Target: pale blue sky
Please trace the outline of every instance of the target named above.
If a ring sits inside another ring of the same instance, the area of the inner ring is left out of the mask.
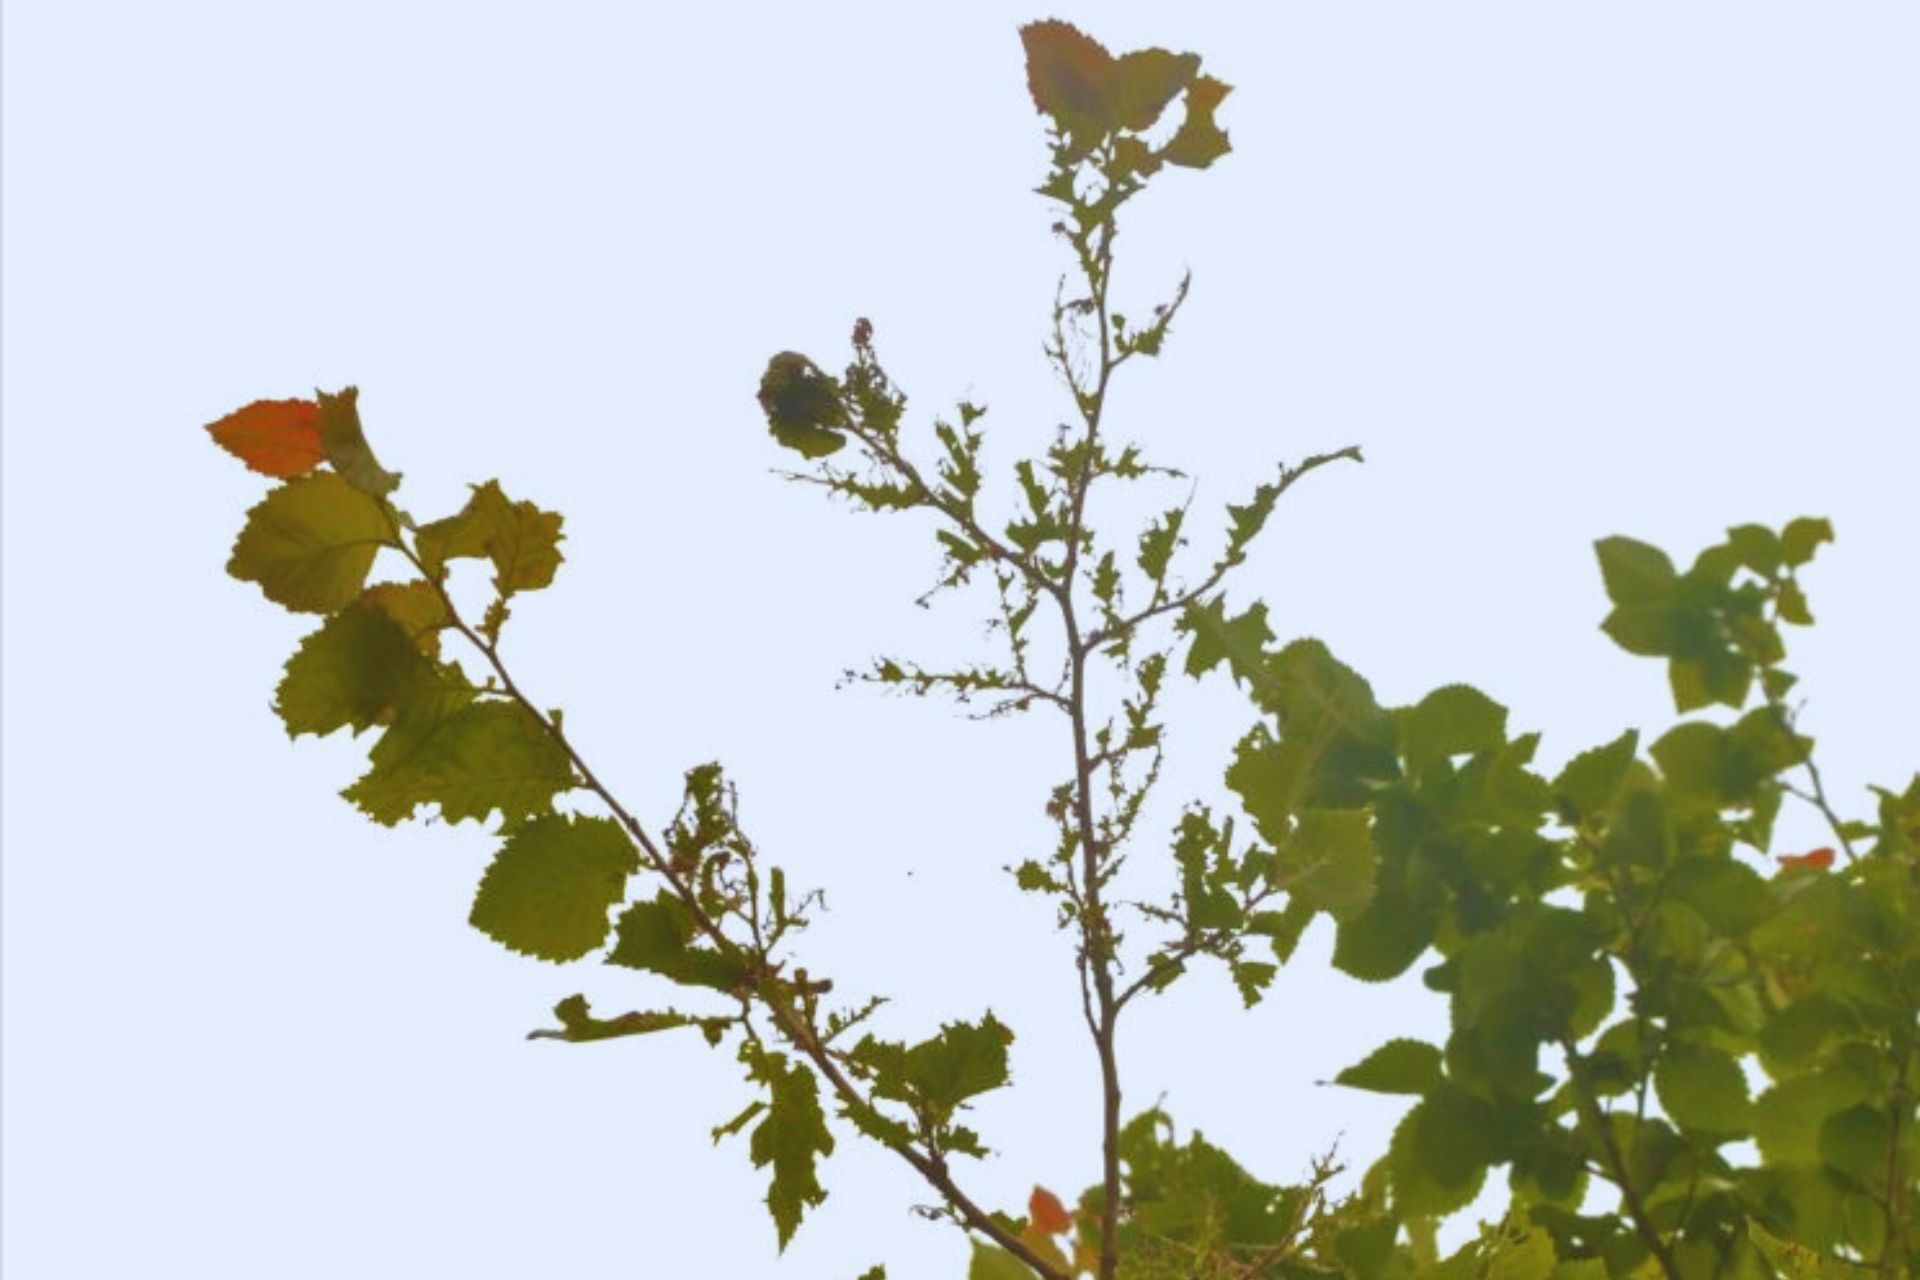
[[[634,808],[664,817],[685,766],[718,755],[734,769],[758,841],[835,907],[808,941],[814,968],[892,995],[900,1035],[989,1007],[1016,1029],[1017,1088],[986,1100],[977,1125],[1000,1154],[967,1177],[982,1200],[1014,1208],[1037,1179],[1067,1193],[1093,1180],[1097,1098],[1064,942],[996,868],[1034,850],[1062,746],[1057,724],[972,725],[939,708],[833,689],[837,672],[878,650],[956,652],[975,626],[964,606],[914,610],[932,566],[923,528],[850,516],[782,483],[751,394],[768,353],[792,346],[838,364],[854,316],[874,318],[883,356],[923,416],[964,396],[988,403],[1002,467],[1065,410],[1038,354],[1060,256],[1034,185],[1045,165],[1014,29],[1044,12],[1011,6],[143,5],[18,0],[4,10],[4,1271],[10,1278],[703,1275],[845,1280],[880,1260],[901,1280],[963,1274],[958,1236],[907,1214],[924,1197],[883,1154],[849,1137],[823,1172],[832,1194],[779,1264],[744,1147],[706,1139],[747,1095],[732,1063],[689,1038],[571,1047],[521,1039],[576,989],[623,1008],[649,996],[589,964],[561,970],[505,954],[463,923],[490,842],[472,826],[378,830],[337,799],[366,743],[287,744],[268,700],[302,625],[220,571],[259,480],[208,447],[201,425],[248,401],[358,382],[369,432],[416,514],[449,509],[482,478],[567,514],[567,566],[508,632],[515,669]],[[1549,760],[1669,714],[1658,669],[1606,644],[1591,539],[1623,531],[1690,553],[1730,523],[1827,513],[1840,533],[1807,580],[1821,625],[1794,645],[1830,784],[1845,798],[1920,765],[1915,576],[1920,460],[1920,10],[1908,3],[1664,3],[1059,6],[1111,46],[1193,49],[1237,89],[1220,111],[1237,150],[1209,173],[1173,173],[1131,211],[1118,288],[1150,303],[1189,265],[1196,285],[1167,357],[1117,391],[1116,426],[1202,478],[1202,507],[1237,498],[1278,460],[1358,441],[1370,462],[1302,485],[1244,576],[1286,634],[1319,634],[1395,703],[1462,678],[1506,701]],[[1441,1025],[1430,995],[1329,977],[1318,930],[1262,1009],[1243,1015],[1225,982],[1201,977],[1131,1025],[1124,1044],[1129,1105],[1166,1104],[1267,1177],[1290,1177],[1330,1143],[1370,1160],[1400,1110],[1392,1101],[1313,1086],[1387,1036]],[[1184,696],[1169,802],[1207,787],[1248,715],[1215,685]]]

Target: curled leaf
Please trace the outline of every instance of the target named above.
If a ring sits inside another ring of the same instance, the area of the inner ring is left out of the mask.
[[[357,408],[357,387],[348,387],[336,394],[318,393],[319,431],[327,460],[353,487],[375,498],[383,498],[399,486],[402,476],[380,466],[364,436]]]
[[[770,431],[780,443],[810,459],[828,456],[843,447],[847,439],[839,429],[847,422],[839,384],[806,357],[794,352],[782,352],[771,358],[761,381],[757,398],[768,419]]]

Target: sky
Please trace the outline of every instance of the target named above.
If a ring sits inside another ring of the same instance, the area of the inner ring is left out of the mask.
[[[832,906],[804,941],[812,970],[891,998],[881,1029],[908,1038],[989,1008],[1015,1030],[1014,1087],[983,1099],[974,1123],[997,1154],[965,1177],[976,1199],[1017,1210],[1036,1181],[1069,1195],[1094,1180],[1099,1095],[1064,938],[1001,869],[1039,850],[1066,742],[1055,721],[970,722],[946,707],[835,688],[840,671],[876,655],[978,653],[978,602],[913,607],[936,570],[930,528],[846,512],[787,482],[752,395],[768,355],[793,348],[838,366],[853,319],[866,315],[918,429],[962,398],[985,404],[997,484],[1069,409],[1039,353],[1063,252],[1035,186],[1047,163],[1015,36],[1021,21],[1057,15],[1118,48],[1192,49],[1236,89],[1219,111],[1235,151],[1206,173],[1171,172],[1128,209],[1115,289],[1144,309],[1191,268],[1194,289],[1164,356],[1116,388],[1112,427],[1198,479],[1196,510],[1217,513],[1288,459],[1360,443],[1366,466],[1323,470],[1289,494],[1237,590],[1269,601],[1277,633],[1320,636],[1391,704],[1464,679],[1512,707],[1512,728],[1543,732],[1542,763],[1672,717],[1660,669],[1608,645],[1592,540],[1623,532],[1689,555],[1733,524],[1829,515],[1839,534],[1804,578],[1820,625],[1789,637],[1828,784],[1845,808],[1920,766],[1916,497],[1920,463],[1919,9],[1907,3],[1064,5],[284,5],[15,0],[4,7],[4,894],[4,1272],[17,1277],[708,1275],[847,1280],[880,1261],[898,1278],[964,1274],[960,1235],[910,1212],[928,1198],[887,1155],[847,1133],[822,1174],[831,1195],[780,1259],[743,1144],[707,1136],[750,1096],[735,1063],[688,1036],[576,1046],[524,1039],[563,995],[631,1008],[659,995],[591,962],[556,968],[506,953],[464,923],[491,841],[471,824],[377,829],[333,794],[357,775],[368,740],[289,741],[269,707],[280,666],[307,627],[222,570],[259,479],[210,446],[201,426],[248,402],[358,384],[368,433],[416,515],[450,512],[483,479],[567,516],[566,566],[509,626],[509,661],[628,805],[658,824],[690,765],[724,760],[759,846]],[[1294,1178],[1335,1144],[1356,1170],[1383,1150],[1398,1103],[1318,1084],[1391,1035],[1440,1033],[1446,1010],[1414,982],[1367,987],[1330,972],[1323,926],[1251,1013],[1217,972],[1193,978],[1123,1031],[1128,1110],[1157,1102],[1270,1180]],[[1160,832],[1185,798],[1209,797],[1249,710],[1219,681],[1180,689]],[[1781,847],[1819,843],[1817,825],[1792,814]]]

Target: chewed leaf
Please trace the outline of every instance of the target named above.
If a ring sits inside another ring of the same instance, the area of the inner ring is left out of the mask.
[[[284,478],[303,475],[326,458],[321,439],[318,404],[311,400],[290,399],[256,401],[208,426],[215,442],[260,474]]]
[[[422,562],[430,574],[439,575],[448,560],[461,557],[490,559],[495,568],[494,588],[503,596],[550,585],[563,558],[558,545],[562,538],[563,516],[542,510],[529,501],[511,501],[495,480],[474,487],[466,506],[456,515],[421,526],[415,541]]]
[[[1160,154],[1166,162],[1191,168],[1204,169],[1231,150],[1228,134],[1217,125],[1214,119],[1215,109],[1231,91],[1231,86],[1213,77],[1203,75],[1196,78],[1186,95],[1186,115],[1179,129]]]
[[[322,471],[292,479],[277,488],[251,510],[226,568],[234,577],[257,583],[269,599],[298,612],[332,612],[358,597],[379,547],[393,543],[392,527],[381,504],[333,473]]]
[[[772,1179],[765,1202],[776,1225],[780,1249],[785,1249],[806,1210],[822,1203],[827,1193],[818,1181],[816,1166],[818,1159],[832,1153],[835,1145],[819,1103],[817,1079],[808,1067],[791,1062],[785,1054],[744,1050],[753,1078],[769,1086],[768,1107],[748,1138],[750,1156],[756,1168],[772,1167]]]
[[[553,1039],[580,1043],[646,1034],[688,1026],[698,1026],[710,1043],[716,1043],[733,1020],[727,1018],[699,1017],[672,1010],[629,1012],[610,1018],[594,1017],[585,996],[574,995],[560,1001],[552,1011],[561,1024],[560,1029],[537,1029],[528,1033],[528,1039]]]
[[[1192,83],[1198,71],[1200,60],[1196,54],[1175,54],[1163,48],[1149,48],[1128,53],[1117,60],[1111,76],[1111,108],[1113,121],[1127,130],[1141,131],[1152,128],[1175,97]]]
[[[423,805],[438,804],[443,820],[483,819],[496,809],[510,821],[549,811],[553,796],[575,784],[570,757],[532,713],[516,702],[474,701],[472,690],[409,705],[371,750],[371,770],[342,794],[380,824],[395,825]]]

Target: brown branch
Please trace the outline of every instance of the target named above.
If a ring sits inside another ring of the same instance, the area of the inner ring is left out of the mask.
[[[1572,1040],[1564,1039],[1559,1042],[1567,1062],[1581,1117],[1602,1147],[1610,1171],[1608,1177],[1620,1191],[1622,1202],[1637,1233],[1659,1263],[1668,1280],[1681,1280],[1671,1248],[1647,1215],[1643,1201],[1633,1181],[1608,1119],[1586,1082],[1586,1064]]]
[[[597,777],[558,725],[521,691],[493,645],[486,642],[460,616],[442,582],[426,568],[403,538],[390,510],[387,517],[394,526],[396,546],[433,587],[456,631],[481,653],[507,693],[532,715],[556,745],[564,752],[587,789],[597,796],[628,830],[655,871],[663,877],[688,908],[698,928],[726,953],[738,954],[743,950],[704,909],[694,888],[680,876],[642,825]],[[938,1152],[923,1152],[905,1141],[882,1141],[911,1166],[941,1195],[966,1227],[979,1232],[1019,1259],[1044,1280],[1072,1280],[1037,1255],[1016,1236],[1002,1227],[956,1184]],[[872,1115],[878,1110],[842,1072],[816,1033],[796,1016],[792,1008],[760,985],[752,993],[767,1010],[783,1036],[808,1059],[848,1105]],[[764,956],[755,968],[765,982]]]

